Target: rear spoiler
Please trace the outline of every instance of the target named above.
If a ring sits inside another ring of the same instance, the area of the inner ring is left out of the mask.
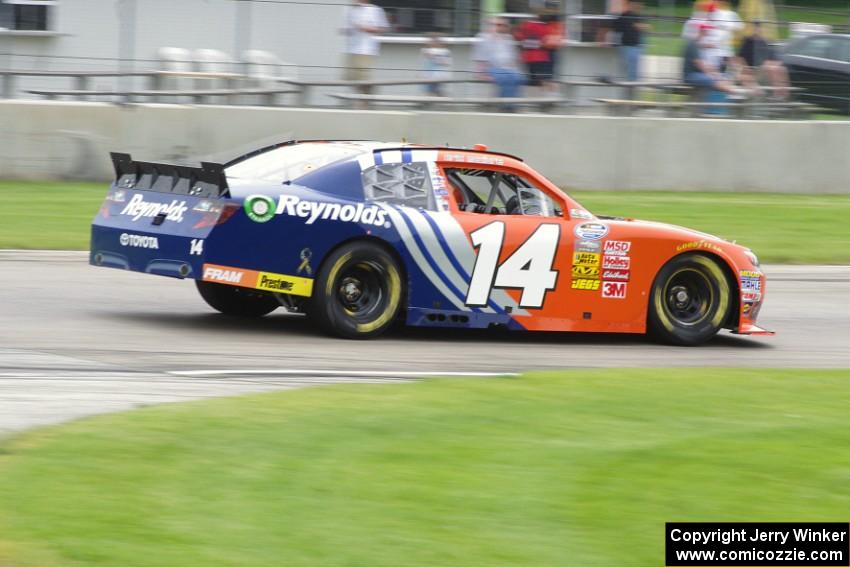
[[[111,152],[111,157],[116,176],[115,185],[120,188],[134,189],[209,198],[217,198],[230,196],[223,164],[202,162],[199,167],[134,161],[130,154]]]

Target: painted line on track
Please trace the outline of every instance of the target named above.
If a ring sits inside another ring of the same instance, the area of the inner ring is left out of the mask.
[[[275,375],[316,376],[369,376],[394,377],[398,376],[411,377],[484,377],[519,376],[519,373],[507,372],[457,372],[435,371],[372,371],[337,370],[281,369],[212,369],[208,370],[197,370],[169,371],[168,374],[179,376],[216,376],[239,375]]]

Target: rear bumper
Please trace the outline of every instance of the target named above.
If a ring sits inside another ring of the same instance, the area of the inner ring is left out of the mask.
[[[184,236],[156,233],[94,225],[92,231],[89,263],[96,266],[114,268],[179,278],[200,278],[202,273],[203,259],[202,255],[192,255],[192,239]]]

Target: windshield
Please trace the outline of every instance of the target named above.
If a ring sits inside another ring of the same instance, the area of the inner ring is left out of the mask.
[[[285,146],[265,152],[234,164],[225,170],[227,177],[237,179],[251,179],[264,180],[278,183],[294,180],[323,166],[348,158],[354,157],[370,149],[363,144],[357,143],[336,143],[306,143]]]

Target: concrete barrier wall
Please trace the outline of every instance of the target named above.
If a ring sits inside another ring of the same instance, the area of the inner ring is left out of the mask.
[[[160,161],[184,160],[189,157],[228,158],[262,144],[289,138],[405,140],[416,143],[469,146],[478,143],[521,156],[556,183],[567,188],[601,190],[680,190],[839,193],[850,194],[850,122],[754,121],[594,117],[460,113],[373,112],[232,106],[134,105],[120,106],[97,103],[2,101],[0,105],[0,178],[25,179],[81,179],[110,180],[112,174],[108,151],[126,151],[141,159]]]

